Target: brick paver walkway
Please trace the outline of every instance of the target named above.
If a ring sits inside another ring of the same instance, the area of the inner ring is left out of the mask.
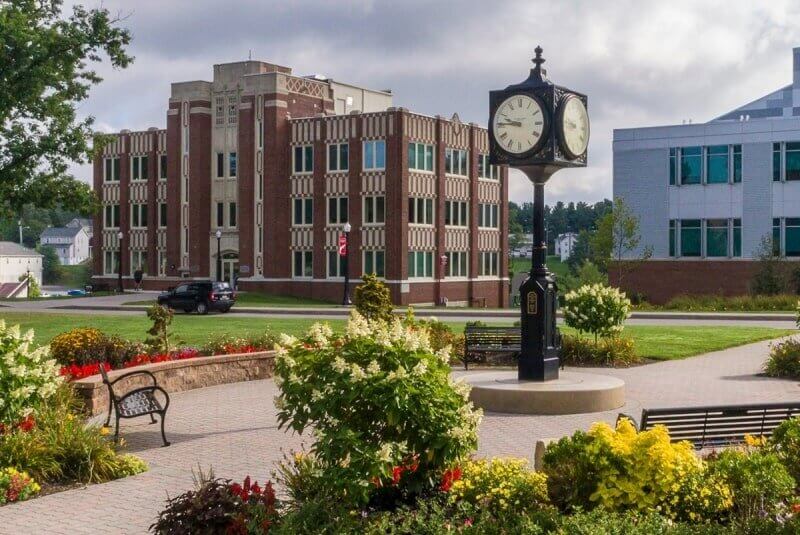
[[[172,446],[161,449],[157,426],[129,423],[122,429],[130,450],[147,460],[151,471],[135,477],[60,493],[0,508],[0,534],[20,534],[145,533],[167,496],[176,495],[192,486],[192,468],[213,466],[216,475],[239,480],[249,474],[261,481],[268,478],[283,453],[301,447],[302,438],[277,429],[272,399],[277,389],[272,381],[255,381],[208,388],[174,394],[167,427]],[[667,362],[621,370],[599,370],[626,380],[628,401],[623,411],[637,416],[642,407],[720,403],[759,402],[800,399],[800,384],[794,381],[775,380],[756,376],[768,351],[768,341],[679,361]],[[512,455],[532,458],[535,441],[542,438],[556,438],[589,426],[598,419],[613,422],[619,411],[563,416],[533,416],[486,414],[480,430],[479,455]]]

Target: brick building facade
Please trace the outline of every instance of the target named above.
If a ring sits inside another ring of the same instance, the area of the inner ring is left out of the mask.
[[[372,91],[318,76],[295,77],[287,67],[254,61],[215,65],[213,82],[202,81],[173,83],[165,129],[117,133],[94,163],[94,186],[104,206],[95,221],[94,281],[113,285],[121,268],[125,286],[131,286],[136,268],[145,271],[144,288],[163,289],[184,279],[237,278],[239,289],[336,301],[342,299],[343,263],[336,250],[345,222],[351,223],[349,273],[352,281],[371,271],[384,278],[397,304],[432,303],[441,301],[486,306],[508,306],[507,224],[508,212],[508,169],[489,166],[487,130],[474,124],[420,115],[393,106],[390,91]]]

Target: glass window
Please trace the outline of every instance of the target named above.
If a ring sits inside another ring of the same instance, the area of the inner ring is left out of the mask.
[[[697,257],[701,256],[701,220],[696,219],[692,220],[681,220],[681,229],[680,233],[681,243],[681,256],[686,257]]]
[[[445,172],[448,174],[463,176],[467,176],[468,172],[467,159],[467,154],[466,150],[452,149],[449,148],[445,150]]]
[[[229,177],[237,177],[237,153],[232,151],[229,155]]]
[[[433,252],[415,251],[408,252],[408,264],[409,278],[416,278],[433,277]]]
[[[313,225],[313,198],[305,198],[304,201],[304,223],[307,225]]]
[[[332,144],[328,146],[328,172],[341,172],[349,170],[349,146],[346,142],[339,144]]]
[[[224,161],[224,153],[217,153],[217,162],[216,166],[217,168],[217,175],[216,173],[217,178],[222,178],[225,176]]]
[[[711,219],[706,221],[706,256],[711,257],[728,257],[728,221],[725,219]]]
[[[217,206],[217,227],[221,227],[220,228],[224,226],[224,203],[218,201]]]
[[[386,149],[384,140],[374,140],[370,141],[364,141],[363,170],[380,170],[385,169],[385,151]]]
[[[701,181],[702,159],[702,148],[698,146],[696,147],[683,147],[680,152],[681,166],[681,184],[699,184]]]
[[[445,277],[466,277],[468,273],[467,265],[468,259],[466,252],[446,252],[445,254],[447,258],[447,263]]]
[[[131,180],[136,181],[147,180],[148,176],[148,156],[131,156]]]
[[[374,274],[379,277],[385,277],[385,252],[382,250],[364,250],[364,274]]]
[[[143,228],[147,226],[147,204],[133,204],[131,212],[131,226],[135,228]]]
[[[293,202],[293,224],[297,226],[302,225],[309,225],[313,224],[313,198],[295,198]]]
[[[781,252],[781,222],[780,218],[773,218],[772,243],[772,251],[774,256],[780,256]]]
[[[742,149],[741,145],[733,145],[733,183],[740,183],[742,180]]]
[[[741,219],[733,219],[733,257],[742,257],[741,231]]]
[[[421,143],[410,142],[408,148],[409,148],[408,157],[408,166],[410,170],[427,171],[433,171],[433,146]]]
[[[707,184],[726,183],[729,181],[728,171],[729,173],[729,148],[726,144],[719,146],[710,146],[706,148],[706,180]]]
[[[167,227],[167,203],[159,203],[159,227],[163,228]]]
[[[676,257],[676,237],[677,239],[676,230],[676,220],[669,220],[669,257]]]
[[[785,145],[785,181],[795,181],[800,180],[800,142],[787,142]]]
[[[313,255],[312,251],[295,251],[293,257],[293,277],[307,277],[309,278],[313,276]]]
[[[340,224],[348,221],[348,197],[330,197],[328,200],[328,224]]]
[[[677,154],[677,148],[669,148],[669,185],[676,185],[677,166],[676,162]]]
[[[237,206],[235,202],[231,202],[229,205],[229,227],[237,227]]]
[[[788,257],[795,257],[800,256],[800,218],[785,218],[785,255]]]
[[[478,226],[484,228],[499,228],[499,205],[496,204],[480,203],[478,213]]]
[[[772,163],[773,181],[781,181],[781,143],[773,143],[773,158]]]
[[[313,173],[313,145],[307,145],[305,146],[298,146],[294,147],[293,161],[294,159],[293,167],[294,173],[298,174],[305,173]]]
[[[344,277],[345,271],[346,257],[338,253],[338,250],[328,251],[327,274],[328,278]]]
[[[364,199],[364,224],[377,224],[385,222],[385,200],[383,196],[366,196]]]
[[[499,253],[495,252],[479,252],[479,276],[497,276],[499,269]]]

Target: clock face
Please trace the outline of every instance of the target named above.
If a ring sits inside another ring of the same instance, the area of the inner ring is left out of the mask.
[[[589,121],[587,109],[583,101],[579,98],[575,96],[569,96],[562,104],[559,116],[559,127],[561,135],[562,146],[571,158],[577,158],[586,152],[588,146],[589,136]]]
[[[493,134],[497,143],[504,151],[514,154],[521,154],[529,151],[537,146],[543,135],[545,124],[544,113],[539,101],[527,95],[513,95],[506,99],[497,107],[493,119]]]

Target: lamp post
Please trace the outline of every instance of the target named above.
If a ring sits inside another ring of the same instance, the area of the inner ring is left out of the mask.
[[[349,257],[350,253],[349,240],[349,234],[352,228],[349,222],[348,222],[343,225],[344,237],[344,254],[342,255],[340,250],[340,254],[344,259],[344,291],[342,304],[346,306],[351,304],[351,301],[349,293]]]
[[[221,243],[222,231],[218,230],[214,233],[217,240],[217,260],[216,265],[217,277],[217,281],[220,282],[221,280],[221,268],[222,264],[221,257]]]
[[[446,254],[442,254],[439,259],[440,261],[440,270],[438,274],[439,275],[437,283],[438,295],[439,293],[437,301],[440,306],[445,304],[444,298],[442,294],[442,279],[444,279],[446,275],[445,271],[447,266],[448,258]]]
[[[122,272],[122,262],[123,240],[124,234],[122,231],[118,231],[117,235],[118,239],[119,248],[118,267],[117,265],[118,275],[118,293],[123,293],[124,291],[123,287]]]
[[[30,293],[30,272],[29,268],[26,267],[26,294],[28,299],[30,299],[31,298]]]

